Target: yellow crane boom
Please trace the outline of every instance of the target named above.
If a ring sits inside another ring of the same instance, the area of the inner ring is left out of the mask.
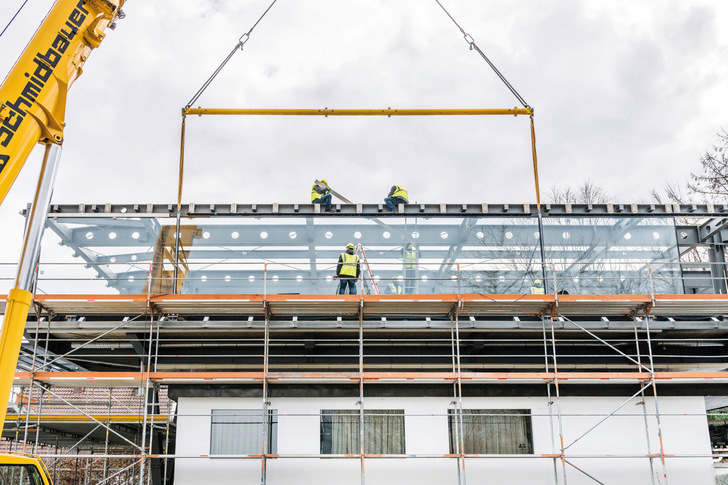
[[[32,298],[32,273],[48,206],[63,137],[67,93],[70,86],[81,73],[82,69],[92,50],[99,46],[105,36],[104,31],[124,15],[120,10],[125,0],[58,0],[42,23],[0,87],[0,204],[3,202],[33,148],[39,143],[46,145],[45,157],[27,228],[14,289],[10,291],[0,338],[0,424],[4,422],[28,313]],[[40,462],[28,462],[42,478],[44,484],[51,483]],[[0,468],[16,463],[5,455],[0,455]]]
[[[118,15],[124,0],[58,0],[0,87],[0,205],[7,194],[33,148],[38,143],[62,144],[67,92],[70,86],[81,73],[84,64],[93,49],[99,46],[105,36],[104,31]]]

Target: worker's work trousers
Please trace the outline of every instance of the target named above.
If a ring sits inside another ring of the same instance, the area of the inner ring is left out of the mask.
[[[401,203],[406,204],[407,200],[401,197],[396,196],[394,197],[388,197],[384,199],[384,203],[385,202],[387,207],[390,211],[395,212],[397,211],[397,204]]]
[[[312,203],[317,204],[321,204],[324,208],[325,211],[331,210],[332,204],[332,195],[330,194],[325,194],[319,198],[314,200]]]
[[[339,287],[338,294],[346,294],[346,287],[349,286],[349,295],[354,295],[357,293],[356,288],[356,278],[350,278],[340,277]]]

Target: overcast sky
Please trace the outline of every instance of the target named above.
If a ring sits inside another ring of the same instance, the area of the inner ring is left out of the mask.
[[[728,105],[728,1],[442,0],[443,4],[535,110],[542,192],[553,186],[575,186],[587,178],[599,184],[619,203],[646,199],[651,188],[686,179],[721,127],[728,128],[725,112]],[[412,202],[534,202],[528,117],[321,118],[317,117],[195,117],[188,119],[184,203],[308,202],[312,180],[322,178],[353,201],[380,202],[394,183],[407,187]],[[204,107],[303,108],[512,108],[518,103],[433,0],[279,0],[197,104]],[[176,199],[181,109],[271,1],[167,0],[131,0],[124,8],[127,16],[91,56],[68,98],[64,151],[54,197],[55,203],[174,203]],[[15,261],[23,221],[16,213],[31,199],[43,152],[37,147],[0,211],[7,252],[1,261]],[[31,0],[0,40],[0,72],[7,73],[53,2],[46,0]],[[0,28],[11,18],[23,0],[0,1]]]

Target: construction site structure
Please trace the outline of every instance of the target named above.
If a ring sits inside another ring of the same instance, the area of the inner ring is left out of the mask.
[[[409,204],[392,214],[375,204],[340,204],[324,214],[313,204],[192,204],[181,206],[181,226],[195,229],[175,232],[176,206],[146,204],[51,205],[36,278],[36,294],[15,379],[15,396],[2,437],[7,450],[40,453],[57,483],[188,483],[236,481],[244,483],[479,483],[484,479],[541,483],[709,483],[721,454],[711,449],[704,396],[725,396],[728,299],[725,292],[724,207],[703,205],[544,205],[543,233],[529,204]],[[366,252],[359,295],[334,295],[337,254],[350,239]],[[404,276],[401,248],[410,239],[419,247],[414,294],[385,295],[381,282]],[[170,261],[170,234],[180,234],[183,259]],[[544,281],[544,294],[530,294],[534,278]]]
[[[124,2],[61,1],[51,12],[2,87],[0,174],[1,202],[36,142],[47,146],[38,189],[30,211],[20,265],[2,264],[6,304],[0,381],[14,383],[3,428],[2,483],[176,483],[459,483],[483,481],[545,483],[707,483],[714,478],[712,460],[724,457],[711,451],[704,396],[725,394],[726,280],[724,206],[607,204],[541,206],[533,110],[438,1],[473,50],[485,60],[523,107],[510,109],[214,109],[192,106],[270,9],[238,41],[227,58],[182,110],[178,204],[97,204],[49,205],[63,140],[66,92],[93,48],[98,47]],[[528,115],[537,204],[402,204],[391,214],[379,204],[337,204],[331,213],[311,204],[182,204],[186,115],[405,116]],[[336,254],[348,241],[355,241],[365,267],[360,295],[333,295]],[[406,294],[381,295],[379,281],[402,281]],[[402,249],[410,240],[417,245],[417,258],[404,260]]]

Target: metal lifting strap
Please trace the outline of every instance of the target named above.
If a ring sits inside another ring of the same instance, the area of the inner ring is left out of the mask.
[[[515,89],[477,45],[471,35],[466,32],[445,8],[439,0],[435,0],[437,3],[463,34],[464,38],[469,45],[471,50],[478,52],[496,74],[522,105],[526,108],[531,108],[525,100]]]
[[[244,45],[249,39],[251,33],[278,0],[273,0],[272,2],[259,18],[248,31],[241,36],[235,46],[219,66],[190,100],[185,106],[188,107],[195,103],[224,67],[238,50],[243,50]]]

